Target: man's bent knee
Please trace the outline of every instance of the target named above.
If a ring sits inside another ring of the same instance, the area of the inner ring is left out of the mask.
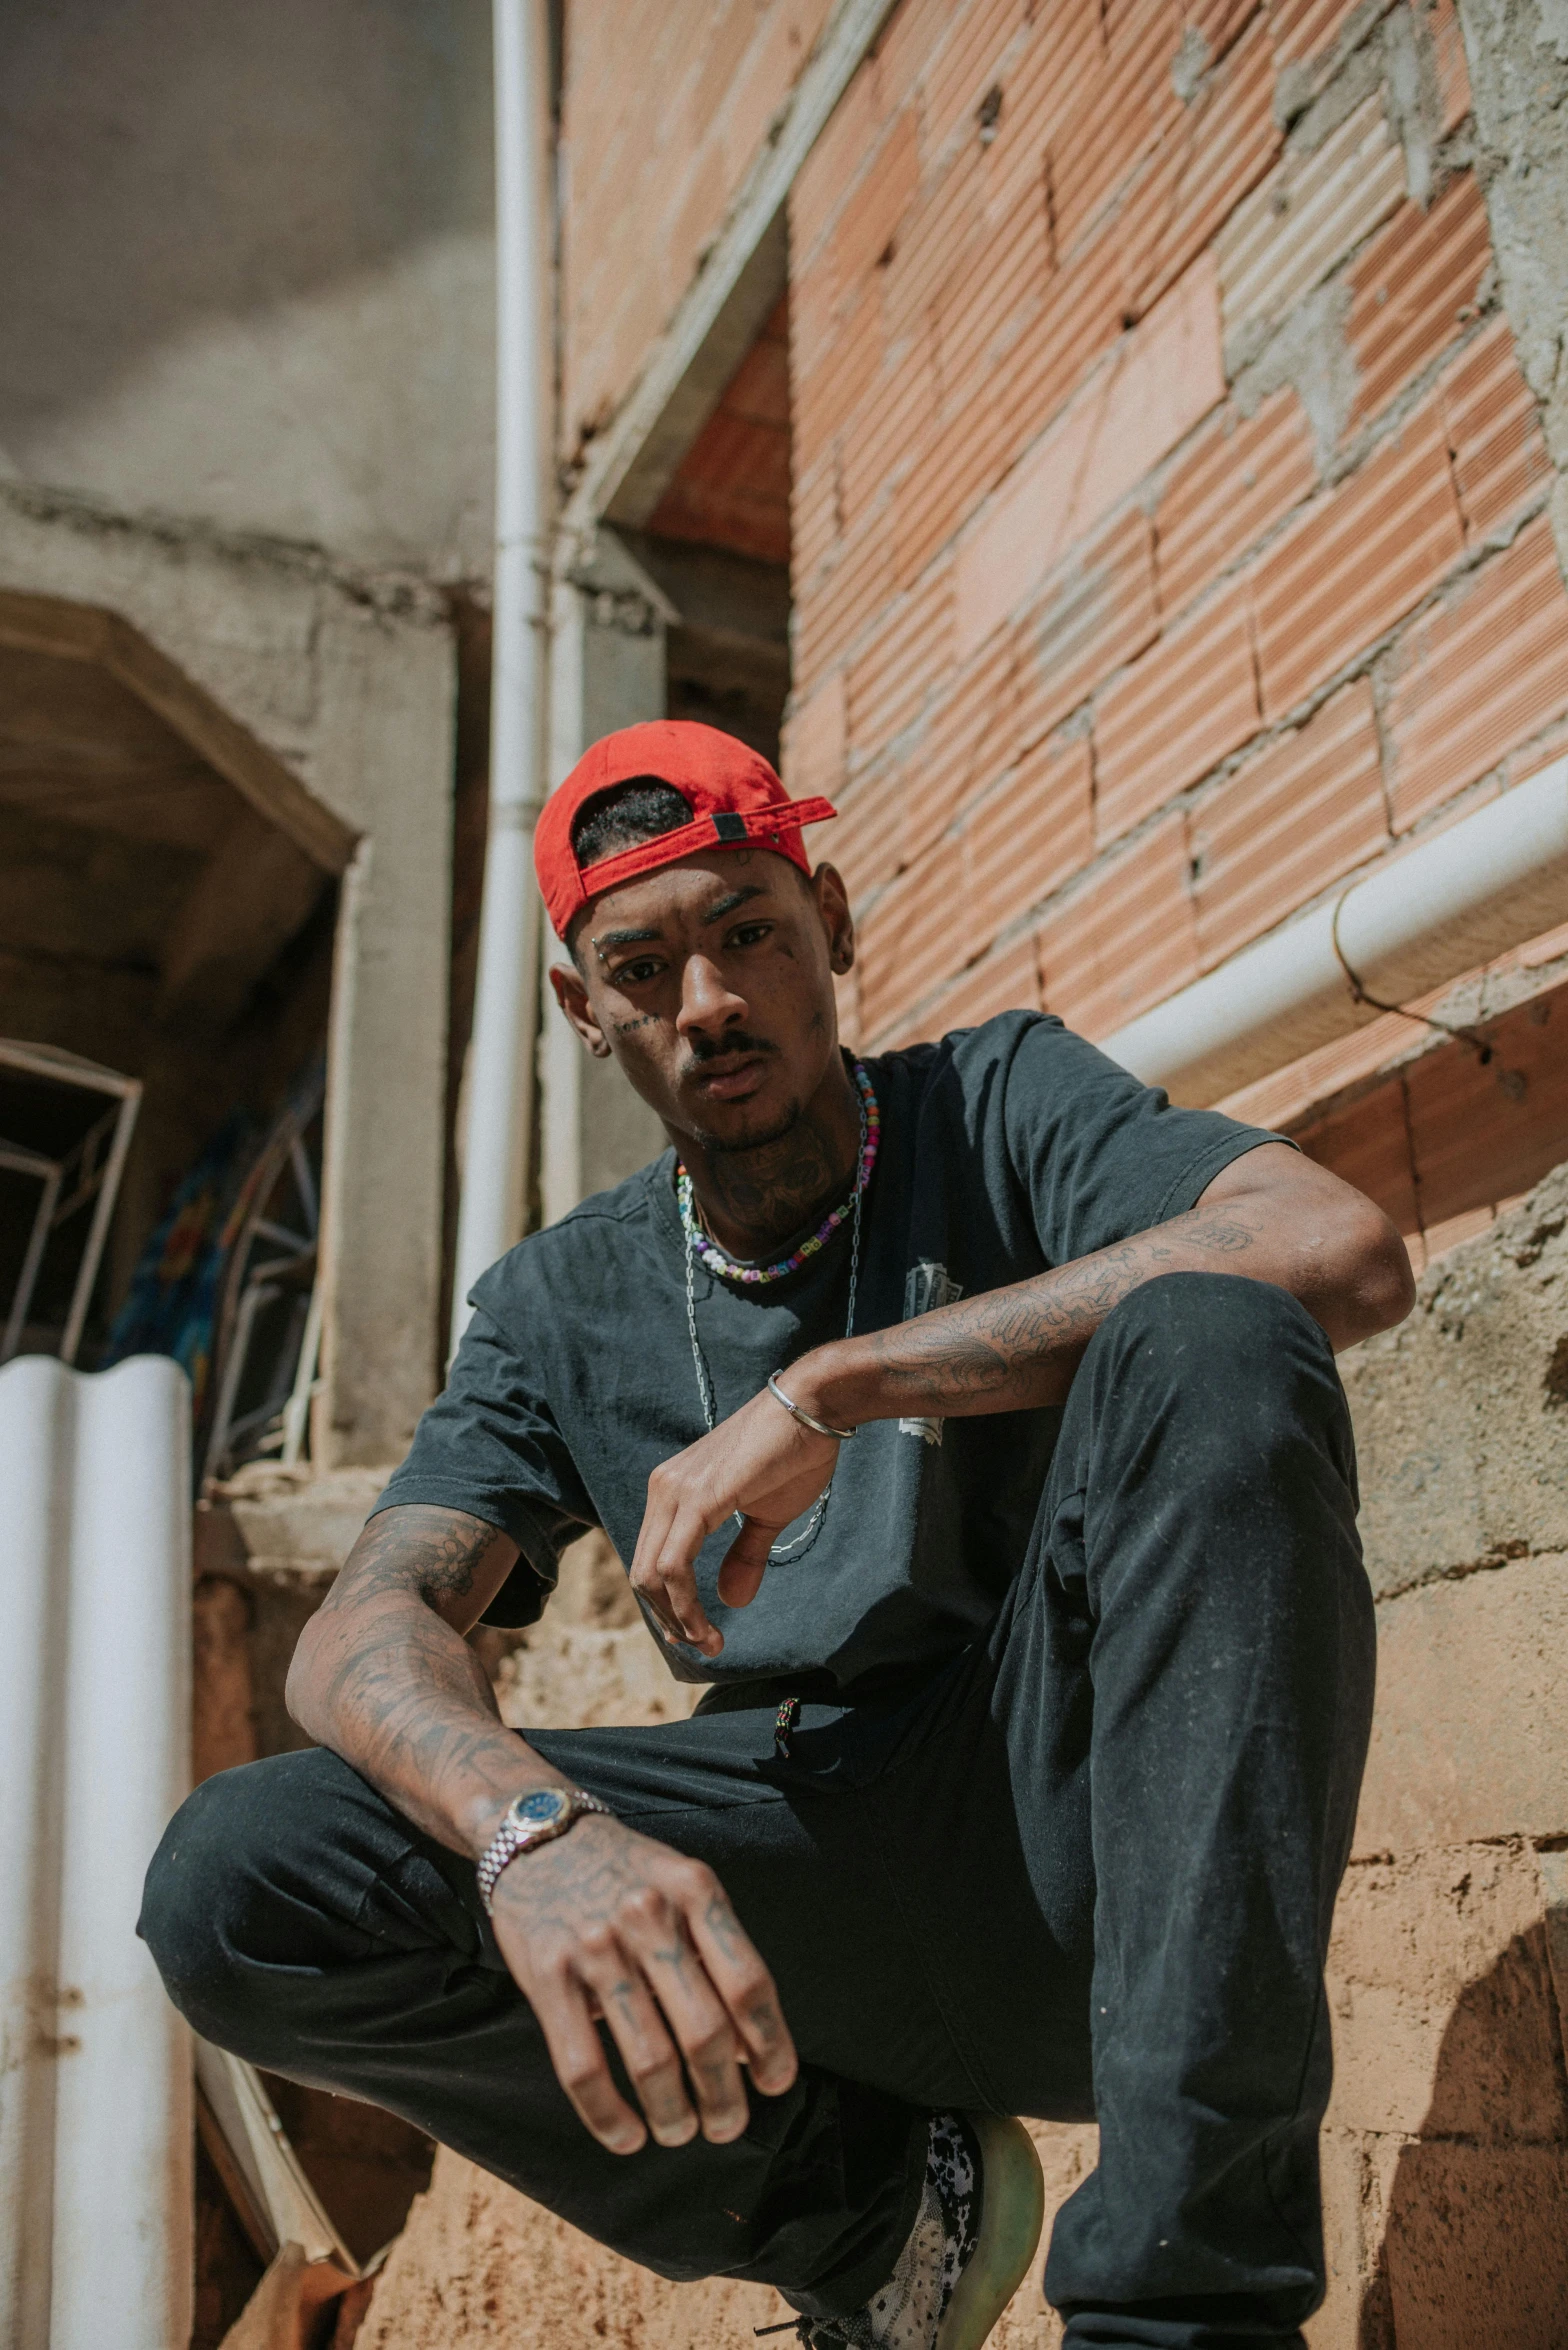
[[[1303,1304],[1281,1286],[1239,1274],[1179,1271],[1158,1276],[1133,1291],[1106,1316],[1084,1357],[1085,1388],[1124,1408],[1140,1398],[1144,1423],[1201,1430],[1225,1448],[1242,1441],[1254,1455],[1311,1430],[1314,1442],[1325,1443],[1342,1477],[1354,1480],[1354,1457],[1348,1413],[1328,1337]]]
[[[225,2041],[224,2012],[237,1975],[229,1915],[237,1863],[235,1782],[242,1773],[225,1771],[197,1788],[172,1818],[148,1869],[138,1930],[149,1949],[173,2003],[203,2036]]]
[[[199,1786],[173,1817],[148,1869],[139,1928],[174,2004],[202,2035],[247,2054],[267,2032],[274,1999],[284,2004],[300,1969],[326,1965],[371,1941],[333,1913],[361,1896],[383,1855],[356,1846],[354,1811],[364,1809],[368,1834],[390,1818],[378,1800],[336,1756],[310,1749],[220,1773]]]

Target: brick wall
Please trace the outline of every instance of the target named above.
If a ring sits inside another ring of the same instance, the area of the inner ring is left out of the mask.
[[[793,86],[828,16],[828,0],[568,0],[564,15],[561,139],[563,389],[560,422],[562,461],[570,468],[587,440],[604,428],[635,384],[650,347],[667,326],[726,216],[774,114]]]
[[[1568,704],[1568,605],[1545,512],[1551,466],[1498,297],[1483,199],[1469,164],[1468,81],[1452,0],[1350,10],[1331,0],[905,0],[801,174],[791,202],[796,690],[786,755],[793,788],[836,792],[843,815],[826,850],[846,871],[864,955],[845,1013],[864,1043],[907,1041],[1017,1002],[1042,1002],[1091,1035],[1107,1033],[1428,826],[1544,764]]]

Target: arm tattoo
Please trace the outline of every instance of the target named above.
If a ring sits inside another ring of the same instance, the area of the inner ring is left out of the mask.
[[[472,1588],[477,1571],[496,1540],[498,1530],[490,1524],[450,1509],[408,1504],[370,1519],[353,1551],[355,1595],[368,1590],[410,1590],[427,1603],[465,1598]],[[325,1604],[332,1605],[343,1587],[342,1578]]]
[[[289,1704],[302,1729],[345,1759],[403,1811],[455,1849],[469,1850],[470,1838],[457,1823],[472,1820],[491,1799],[503,1804],[523,1784],[523,1748],[500,1721],[493,1690],[476,1654],[438,1609],[471,1596],[478,1573],[502,1536],[495,1527],[456,1511],[408,1504],[377,1516],[365,1529],[317,1616],[303,1635],[290,1676]]]
[[[894,1394],[921,1400],[922,1408],[955,1411],[986,1397],[993,1409],[1026,1407],[1042,1399],[1034,1390],[1039,1378],[1071,1367],[1103,1319],[1131,1292],[1161,1272],[1183,1269],[1213,1257],[1232,1257],[1253,1247],[1257,1235],[1232,1208],[1202,1208],[1073,1263],[1001,1289],[987,1292],[881,1331],[871,1338],[882,1384]]]

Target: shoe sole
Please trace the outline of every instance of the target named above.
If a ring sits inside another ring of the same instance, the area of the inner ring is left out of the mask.
[[[1033,2142],[1019,2120],[974,2114],[965,2116],[982,2149],[980,2238],[955,2287],[937,2333],[934,2350],[980,2350],[1029,2269],[1041,2238],[1044,2214],[1044,2180]]]

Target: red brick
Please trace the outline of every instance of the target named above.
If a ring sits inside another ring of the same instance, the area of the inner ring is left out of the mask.
[[[1120,291],[1114,275],[1094,252],[1086,261],[1056,270],[1044,284],[1041,303],[966,420],[965,428],[986,444],[988,482],[996,479],[1029,447],[1085,378],[1097,360],[1114,347],[1122,331]]]
[[[1259,716],[1248,597],[1244,586],[1229,589],[1169,631],[1097,700],[1094,721],[1097,837],[1102,844],[1118,836],[1203,775],[1257,732]]]
[[[1236,561],[1315,488],[1317,473],[1311,426],[1295,392],[1288,387],[1267,398],[1250,419],[1231,406],[1214,419],[1168,479],[1154,518],[1160,602],[1169,615]]]
[[[921,459],[900,482],[894,500],[894,573],[900,587],[912,587],[936,555],[946,548],[1000,477],[1005,461],[995,435],[987,433],[980,418],[960,417],[944,423],[921,451]]]
[[[966,131],[977,139],[976,111],[988,88],[996,82],[1006,59],[1025,30],[1026,0],[971,0],[971,6],[954,8],[951,32],[932,57],[923,77],[922,100],[923,126],[928,155],[939,156],[952,136]]]
[[[950,983],[898,1037],[899,1044],[937,1040],[956,1029],[976,1026],[1007,1009],[1039,1010],[1041,1004],[1037,944],[1031,932],[1000,947],[994,948]]]
[[[896,762],[887,761],[865,774],[859,775],[836,797],[840,814],[822,851],[840,868],[846,882],[852,906],[858,908],[895,876],[905,862],[904,847],[905,778]]]
[[[828,12],[828,0],[789,0],[771,8],[758,38],[754,39],[724,100],[717,126],[730,176],[737,185],[765,137],[785,91],[792,88],[813,49]]]
[[[885,352],[877,304],[863,293],[858,301],[836,314],[832,327],[814,355],[799,350],[792,370],[795,399],[794,432],[794,464],[802,471],[809,471],[825,447],[845,426],[876,383],[884,365]]]
[[[885,616],[848,674],[849,737],[857,761],[874,755],[913,722],[950,673],[952,616],[950,567],[941,567],[928,577],[914,596],[900,599]]]
[[[1122,289],[1122,309],[1128,318],[1140,318],[1179,276],[1270,166],[1283,136],[1272,115],[1273,67],[1267,24],[1261,16],[1168,133],[1144,169],[1105,240],[1114,250]]]
[[[829,268],[838,297],[867,277],[891,242],[915,196],[920,176],[918,125],[913,111],[904,110],[890,127],[870,167],[833,229],[826,253],[819,265]]]
[[[828,665],[853,649],[859,635],[889,599],[892,591],[891,552],[888,533],[880,516],[874,514],[844,542],[836,560],[797,610],[794,662],[800,678],[809,685]]]
[[[908,782],[905,818],[908,856],[918,858],[931,840],[944,831],[962,806],[983,792],[1017,757],[1017,689],[1012,642],[1001,636],[953,678],[904,758]]]
[[[1360,0],[1273,0],[1270,11],[1276,57],[1280,65],[1304,61],[1331,53],[1346,22],[1360,4]]]
[[[1114,24],[1107,12],[1109,55],[1089,97],[1059,129],[1050,144],[1050,168],[1058,252],[1068,257],[1113,196],[1182,116],[1170,69],[1183,32],[1176,0],[1130,0]]]
[[[1371,685],[1360,679],[1327,702],[1302,729],[1270,747],[1215,788],[1191,815],[1190,836],[1196,871],[1194,890],[1201,963],[1208,967],[1281,920],[1388,843],[1388,830]]]
[[[788,302],[782,302],[747,355],[650,518],[649,527],[655,534],[721,545],[760,560],[788,564],[791,552]]]
[[[1159,628],[1150,522],[1139,507],[1130,507],[1074,552],[1049,584],[1042,599],[1018,625],[1019,740],[1031,744],[1088,697],[1094,686],[1153,642]]]
[[[895,1016],[914,1005],[967,959],[970,943],[963,892],[958,883],[954,845],[939,841],[908,871],[888,887],[859,927],[860,1009],[867,1034],[875,1038]]]
[[[792,538],[791,566],[793,591],[798,603],[814,588],[818,575],[838,539],[838,507],[836,466],[832,451],[827,451],[812,470],[803,476],[797,469],[791,492]]]
[[[1243,31],[1257,18],[1266,15],[1258,0],[1185,0],[1183,12],[1185,27],[1198,32],[1205,42],[1211,64],[1224,56]]]
[[[1551,465],[1540,428],[1538,406],[1518,367],[1511,325],[1504,316],[1488,327],[1445,375],[1439,389],[1459,499],[1468,537],[1475,542],[1504,522],[1543,490],[1551,478]]]
[[[1344,1111],[1296,1131],[1293,1136],[1306,1156],[1356,1187],[1377,1203],[1406,1237],[1418,1234],[1421,1228],[1403,1082],[1396,1076]]]
[[[1408,203],[1373,241],[1351,271],[1352,298],[1347,334],[1359,381],[1350,420],[1351,427],[1380,412],[1404,384],[1427,368],[1459,335],[1473,311],[1481,280],[1492,259],[1486,211],[1472,173],[1461,174],[1429,210]]]
[[[1487,1027],[1495,1058],[1486,1066],[1462,1047],[1443,1048],[1416,1061],[1406,1072],[1418,1196],[1423,1226],[1435,1244],[1437,1226],[1480,1206],[1495,1206],[1532,1186],[1562,1158],[1562,1138],[1568,1130],[1568,991],[1560,989],[1536,1002],[1549,1013],[1545,1021],[1531,1017],[1534,1006],[1522,1006]],[[1505,1074],[1524,1079],[1523,1091],[1507,1090],[1499,1081]]]
[[[933,333],[924,327],[917,339],[907,338],[902,346],[887,354],[880,375],[865,382],[850,412],[844,416],[840,438],[841,492],[845,526],[853,527],[872,504],[893,498],[906,473],[926,462],[940,435]]]
[[[1493,767],[1506,754],[1568,708],[1568,606],[1549,525],[1544,518],[1529,525],[1510,550],[1491,559],[1413,625],[1395,648],[1385,722],[1390,742],[1391,797],[1396,828],[1401,831]]]
[[[789,195],[792,269],[802,270],[812,265],[818,241],[866,167],[885,119],[881,107],[875,58],[861,64],[797,173]]]
[[[963,836],[963,871],[968,910],[976,941],[988,941],[1085,865],[1093,853],[1091,760],[1086,739],[1056,736],[1039,744],[967,816]]]
[[[836,671],[820,683],[807,700],[792,702],[783,748],[784,771],[792,797],[825,796],[838,799],[846,779],[846,706],[843,674]]]
[[[1471,110],[1471,90],[1460,22],[1454,0],[1414,0],[1413,15],[1419,36],[1431,45],[1441,104],[1440,131],[1446,137]]]
[[[895,343],[926,318],[939,290],[966,254],[975,268],[983,266],[985,254],[981,156],[966,150],[942,175],[926,181],[895,235],[890,261],[877,275],[887,337]]]
[[[1063,123],[1093,102],[1093,87],[1104,68],[1104,39],[1096,0],[1053,0],[1049,9],[1035,8],[1030,40],[1000,77],[1004,103],[992,145],[984,151],[982,171],[983,200],[990,211],[1008,208],[1022,179],[1043,183],[1047,147]]]
[[[962,261],[937,296],[933,311],[943,417],[970,421],[997,372],[1043,312],[1050,269],[1043,181],[1026,184],[1008,215],[989,231],[981,269]]]
[[[1074,1028],[1092,1037],[1103,1037],[1189,982],[1197,971],[1196,942],[1187,877],[1185,826],[1181,813],[1172,813],[1102,871],[1072,900],[1049,914],[1040,931],[1045,1004]]]
[[[1118,505],[1225,394],[1219,344],[1218,284],[1212,257],[1204,254],[1116,350],[1018,464],[958,551],[958,634],[961,653],[981,641],[1031,599],[1065,553]]]
[[[1262,558],[1253,577],[1265,716],[1282,713],[1387,631],[1441,578],[1463,551],[1463,534],[1443,434],[1429,401],[1347,481],[1312,504]]]

